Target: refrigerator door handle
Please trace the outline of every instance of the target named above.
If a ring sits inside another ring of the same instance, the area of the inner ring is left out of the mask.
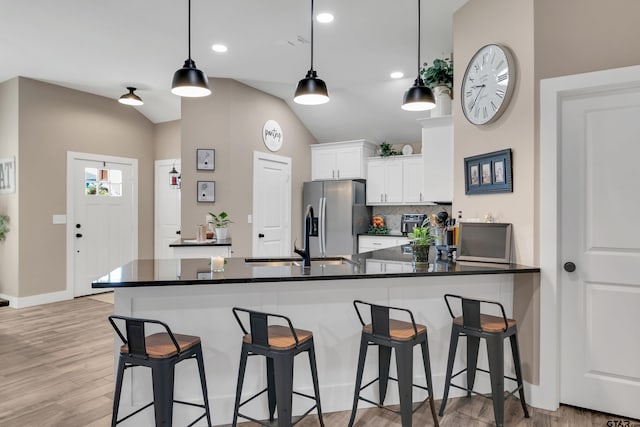
[[[321,245],[320,252],[321,257],[326,257],[326,204],[327,200],[325,196],[321,200],[322,204],[321,205],[321,216],[320,220],[322,225],[321,224],[321,228],[320,245]]]
[[[323,236],[324,232],[323,213],[323,204],[324,198],[320,196],[318,204],[318,235],[319,255],[321,256],[323,252]]]

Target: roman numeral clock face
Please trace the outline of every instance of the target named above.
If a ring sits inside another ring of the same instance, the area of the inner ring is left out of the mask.
[[[473,124],[482,125],[493,122],[503,113],[507,106],[512,93],[515,82],[515,66],[511,54],[505,47],[492,44],[483,47],[473,56],[467,67],[462,84],[462,94],[461,98],[462,108],[466,118]]]

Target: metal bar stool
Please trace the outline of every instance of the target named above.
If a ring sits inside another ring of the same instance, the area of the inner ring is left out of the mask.
[[[112,315],[108,320],[124,344],[121,346],[117,373],[111,425],[113,427],[135,415],[154,404],[156,426],[172,426],[173,402],[202,408],[206,411],[188,426],[192,426],[205,416],[210,427],[211,420],[202,352],[200,338],[196,336],[174,334],[165,323],[155,320],[134,318]],[[146,405],[117,421],[123,378],[125,370],[136,366],[144,366],[152,369],[152,376],[154,400]],[[196,359],[198,367],[204,403],[202,404],[174,400],[174,384],[175,364],[187,359]],[[155,333],[145,337],[145,324],[158,324],[167,332]],[[125,334],[117,324],[116,320],[125,321]]]
[[[316,363],[312,331],[294,328],[289,318],[281,315],[254,311],[236,307],[231,310],[244,334],[243,338],[232,427],[236,427],[238,416],[265,426],[273,425],[261,421],[239,412],[239,408],[267,391],[270,423],[274,421],[274,414],[277,406],[278,426],[289,427],[295,425],[313,410],[317,408],[320,425],[324,427],[321,408]],[[266,357],[267,379],[267,388],[241,402],[242,388],[248,356],[260,355]],[[303,351],[308,353],[315,396],[305,394],[293,391],[293,381],[294,357]],[[315,400],[315,404],[293,422],[292,412],[292,400],[293,394]],[[268,325],[268,318],[279,318],[285,320],[288,326],[274,325]],[[240,312],[247,313],[249,317],[250,332],[246,329],[239,316]]]
[[[440,426],[435,410],[426,325],[416,324],[412,312],[406,309],[372,304],[357,300],[353,304],[362,326],[361,341],[353,404],[349,427],[353,426],[359,399],[385,409],[399,413],[383,406],[386,395],[389,379],[398,382],[400,401],[400,409],[402,427],[411,427],[413,413],[428,399],[435,426]],[[366,356],[369,345],[377,345],[379,354],[379,376],[365,385],[361,387]],[[417,345],[421,346],[427,386],[425,387],[413,384],[413,348]],[[361,391],[377,381],[379,382],[379,403],[367,399],[360,396]],[[414,408],[412,396],[412,386],[428,391],[428,397]],[[395,349],[398,379],[389,377],[391,349]],[[407,312],[411,322],[389,319],[390,310]],[[369,306],[372,320],[371,324],[365,324],[358,305]]]
[[[512,395],[518,391],[525,418],[529,418],[524,393],[517,336],[517,324],[515,319],[507,319],[503,305],[497,302],[466,298],[456,295],[446,294],[444,298],[453,320],[444,392],[439,414],[443,416],[450,386],[466,391],[468,398],[472,393],[492,399],[496,424],[499,427],[504,426],[504,401],[505,395],[503,378],[515,381],[518,387],[506,395]],[[452,375],[454,361],[459,336],[467,336],[467,367]],[[478,393],[473,390],[475,379],[476,370],[490,374],[492,392],[490,397]],[[504,375],[504,341],[506,337],[510,339],[516,378]],[[489,371],[477,367],[477,362],[480,338],[486,339],[489,367]],[[481,314],[481,304],[490,304],[498,306],[502,312],[502,317]],[[449,299],[454,298],[461,300],[462,316],[454,316]],[[451,379],[467,371],[467,388],[451,383]]]

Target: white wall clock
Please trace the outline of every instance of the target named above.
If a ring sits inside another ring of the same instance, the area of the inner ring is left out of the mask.
[[[282,146],[283,142],[283,133],[281,128],[279,124],[274,120],[267,120],[264,125],[262,133],[263,141],[265,145],[269,150],[274,152],[279,150]]]
[[[508,48],[494,44],[489,44],[479,49],[468,63],[462,83],[462,92],[461,101],[464,114],[468,121],[476,125],[483,125],[491,123],[498,119],[506,110],[515,87],[515,65],[513,57]]]

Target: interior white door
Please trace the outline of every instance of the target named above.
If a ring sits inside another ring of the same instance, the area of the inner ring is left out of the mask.
[[[73,211],[72,215],[73,249],[73,284],[74,296],[80,296],[104,291],[91,288],[91,282],[121,265],[133,260],[137,254],[137,197],[133,164],[90,160],[74,158],[72,164]]]
[[[161,259],[173,258],[173,250],[168,246],[173,242],[180,238],[181,216],[180,199],[182,190],[169,187],[169,173],[174,166],[179,172],[181,169],[181,164],[180,159],[169,159],[155,161],[155,181],[154,192],[155,196],[154,209],[154,258]]]
[[[291,256],[291,158],[266,153],[254,152],[253,181],[253,256],[259,257],[280,256]]]
[[[640,226],[640,201],[636,176],[640,154],[638,138],[640,132],[640,88],[636,85],[628,88],[605,90],[601,88],[566,99],[561,107],[560,134],[560,245],[561,263],[564,267],[560,284],[561,310],[561,402],[633,418],[640,418],[640,292]],[[574,263],[575,271],[570,273],[571,265],[565,263]]]

